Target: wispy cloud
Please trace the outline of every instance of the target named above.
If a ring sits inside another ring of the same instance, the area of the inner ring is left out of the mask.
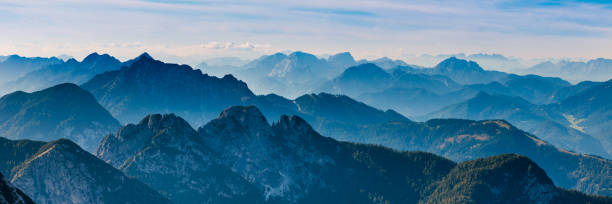
[[[85,56],[89,51],[104,50],[115,55],[129,57],[142,51],[157,52],[161,55],[186,56],[238,55],[248,57],[290,49],[319,53],[350,51],[359,57],[376,57],[384,55],[398,57],[408,54],[472,53],[497,53],[525,57],[612,57],[608,48],[612,46],[612,2],[600,0],[503,0],[481,1],[477,0],[401,1],[392,0],[290,1],[272,0],[268,1],[240,0],[217,1],[211,0],[60,0],[38,1],[0,0],[0,26],[3,30],[3,36],[0,40],[0,54],[49,55],[69,54],[75,56]]]

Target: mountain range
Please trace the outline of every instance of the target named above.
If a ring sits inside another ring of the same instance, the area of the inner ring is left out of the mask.
[[[166,113],[175,113],[188,116],[186,121],[195,126],[206,124],[202,122],[215,118],[210,116],[213,112],[222,110],[222,104],[212,105],[182,105],[186,104],[208,104],[205,99],[223,96],[223,94],[235,94],[222,100],[227,104],[244,105],[257,105],[267,118],[277,118],[284,114],[298,115],[313,125],[314,129],[326,135],[339,140],[381,144],[404,150],[411,140],[402,141],[402,138],[419,138],[430,133],[424,132],[416,134],[398,133],[393,130],[378,130],[376,135],[369,131],[395,124],[418,124],[391,110],[383,111],[374,108],[345,96],[322,93],[305,95],[292,100],[286,99],[277,95],[254,95],[245,84],[228,75],[220,79],[202,74],[185,66],[168,64],[148,58],[143,58],[131,65],[118,71],[109,72],[95,77],[82,87],[92,90],[95,96],[104,105],[106,101],[112,101],[116,103],[106,103],[105,107],[112,111],[118,105],[126,110],[136,110],[140,111],[125,117],[128,111],[117,111],[112,115],[122,119],[124,124],[129,123],[129,119],[143,116],[153,112]],[[527,150],[521,140],[530,141],[533,136],[525,136],[525,132],[517,132],[509,135],[524,135],[520,137],[503,138],[518,144],[509,149],[502,143],[491,143],[491,147],[508,150],[502,152],[491,149],[482,149],[471,151],[452,151],[445,148],[436,151],[450,151],[453,155],[444,155],[460,161],[464,158],[474,159],[484,156],[491,156],[503,153],[520,153],[530,157],[537,156],[534,152],[542,151],[547,152],[553,146],[548,144],[541,148],[536,144],[534,150]],[[577,144],[567,144],[563,147],[571,147],[573,151],[582,150],[589,144],[594,142],[595,146],[586,152],[605,153],[591,137],[563,127],[557,127],[553,124],[549,127],[555,127],[561,131],[576,133],[554,141],[581,141]],[[563,187],[581,189],[575,176],[571,172],[575,169],[590,171],[584,167],[579,167],[580,163],[569,162],[567,170],[555,170],[561,175],[552,178],[556,181],[564,181]],[[461,135],[460,129],[465,127],[460,126],[456,129],[451,128],[457,125],[451,119],[444,124],[448,132],[442,131],[436,134],[446,134],[450,137]],[[546,158],[559,163],[542,164],[543,168],[550,171],[555,166],[564,162],[554,158]],[[430,151],[431,141],[423,141],[418,150]],[[403,130],[407,132],[413,128],[421,129],[428,126],[416,125],[406,125]],[[588,192],[607,194],[603,188],[595,187]],[[568,153],[569,157],[580,159],[580,154]],[[213,86],[205,85],[189,87],[198,83],[207,84],[222,84]],[[215,86],[216,91],[197,91]],[[606,177],[584,182],[599,182]],[[385,142],[379,142],[378,136],[383,137]],[[584,174],[599,175],[592,171]],[[103,86],[93,88],[95,84],[103,84]],[[226,83],[213,83],[224,80]],[[133,85],[120,85],[125,82]],[[499,129],[505,136],[506,131]],[[546,86],[542,86],[542,90],[547,90]],[[608,160],[602,159],[604,164]]]
[[[572,61],[564,60],[556,63],[548,61],[540,63],[528,69],[519,71],[522,73],[529,73],[544,76],[549,76],[560,77],[573,83],[578,83],[584,81],[606,81],[612,78],[612,59],[597,58],[584,62]]]
[[[64,63],[59,59],[54,57],[48,58],[38,57],[34,57],[30,58],[17,55],[10,55],[0,62],[0,84],[13,80],[24,75],[28,73],[42,68],[51,65]]]
[[[299,52],[287,55],[279,54],[260,58],[260,64],[276,64],[270,67],[251,64],[240,70],[266,70],[283,83],[302,76],[311,79],[307,72],[300,76],[299,71],[328,67],[311,75],[321,74],[312,88],[334,93],[296,95],[294,100],[275,94],[255,95],[247,84],[230,75],[215,78],[185,65],[169,64],[154,59],[146,53],[130,61],[101,60],[97,70],[107,70],[102,73],[87,72],[91,79],[81,85],[63,84],[31,93],[19,91],[0,98],[0,136],[7,137],[2,173],[17,187],[38,202],[53,203],[71,196],[71,202],[126,202],[122,200],[105,200],[125,192],[93,193],[128,185],[127,191],[148,195],[132,203],[153,201],[183,203],[291,203],[336,202],[366,203],[377,202],[405,203],[510,201],[517,202],[607,202],[609,198],[589,196],[562,188],[600,195],[612,195],[611,161],[601,157],[609,157],[610,140],[607,135],[611,97],[607,97],[612,82],[584,82],[574,85],[558,78],[529,75],[522,76],[484,70],[473,62],[451,58],[432,68],[411,66],[381,67],[374,63],[356,63],[349,53],[341,53],[325,59]],[[437,119],[415,122],[390,109],[385,111],[376,108],[410,107],[426,116],[416,118],[447,117],[476,119]],[[70,190],[84,178],[88,178],[83,191]],[[115,59],[109,56],[94,54],[92,59]],[[46,178],[54,172],[73,176]],[[102,181],[98,175],[116,178]],[[403,151],[427,151],[449,159],[428,153]],[[270,124],[267,119],[281,119]],[[105,169],[103,174],[93,169]],[[39,142],[22,139],[44,140]]]
[[[310,127],[306,121],[296,116],[281,116],[280,120],[270,125],[262,113],[255,107],[238,107],[226,108],[219,116],[196,131],[189,127],[188,123],[175,115],[148,115],[139,124],[125,126],[117,134],[107,136],[98,149],[98,157],[118,167],[127,174],[135,176],[171,198],[174,202],[187,203],[206,203],[211,202],[240,203],[247,199],[249,203],[311,203],[315,202],[366,203],[376,202],[405,203],[449,202],[462,200],[476,202],[499,201],[555,203],[570,199],[594,202],[607,202],[606,198],[590,197],[557,188],[542,169],[526,157],[510,154],[476,160],[457,164],[449,160],[428,153],[416,152],[400,152],[378,146],[341,142],[320,135]],[[459,185],[462,191],[455,190]]]
[[[550,111],[544,106],[534,105],[519,97],[514,97],[502,95],[492,95],[485,92],[480,92],[477,96],[464,102],[451,105],[428,115],[427,118],[460,118],[476,120],[480,120],[500,118],[508,121],[519,128],[534,134],[543,139],[562,148],[570,150],[602,156],[611,159],[610,155],[602,145],[600,140],[577,129],[570,127],[571,125],[563,115],[555,111]]]

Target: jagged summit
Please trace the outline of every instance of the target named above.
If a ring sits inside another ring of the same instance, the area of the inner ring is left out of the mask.
[[[253,106],[232,106],[222,111],[222,112],[216,120],[231,120],[236,121],[240,124],[244,125],[248,127],[255,127],[263,125],[269,125],[265,117],[257,107]]]
[[[123,66],[128,66],[128,67],[137,62],[140,61],[146,62],[151,61],[156,61],[155,59],[150,56],[147,52],[145,52],[140,55],[123,63]]]
[[[451,57],[444,60],[438,64],[434,69],[438,69],[442,71],[456,71],[460,70],[473,71],[485,71],[475,62],[457,58],[455,57]]]
[[[121,62],[108,54],[103,54],[101,55],[96,52],[94,52],[83,59],[82,63],[87,64],[91,64],[99,62],[106,63],[115,63],[117,64]]]
[[[143,52],[142,54],[137,57],[137,58],[141,59],[139,58],[145,58],[152,59],[154,58],[150,56],[147,52]]]
[[[138,126],[145,127],[152,129],[163,129],[173,127],[190,127],[189,123],[182,118],[177,116],[172,113],[168,113],[170,114],[152,114],[148,115],[144,118],[138,123]]]

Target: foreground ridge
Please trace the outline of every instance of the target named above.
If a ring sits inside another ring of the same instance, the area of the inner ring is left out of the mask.
[[[253,106],[234,106],[224,110],[218,117],[195,131],[181,118],[172,114],[156,114],[147,116],[137,124],[129,124],[113,135],[107,136],[98,149],[97,156],[131,176],[135,176],[178,203],[213,203],[222,201],[228,203],[244,203],[246,199],[251,203],[328,203],[332,202],[347,203],[368,203],[374,201],[397,203],[463,202],[470,203],[506,202],[559,203],[566,199],[583,202],[602,203],[610,202],[609,198],[588,196],[556,187],[546,173],[527,157],[514,154],[507,154],[459,163],[429,153],[419,152],[401,152],[380,146],[341,142],[320,135],[304,120],[297,116],[281,116],[280,120],[269,124],[259,109]]]

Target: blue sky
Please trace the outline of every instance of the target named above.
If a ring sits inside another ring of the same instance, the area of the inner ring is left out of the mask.
[[[153,0],[48,0],[42,1],[0,0],[0,25],[3,31],[0,40],[0,55],[15,53],[28,56],[48,56],[66,54],[80,58],[93,51],[111,54],[126,59],[145,51],[162,58],[187,61],[220,56],[235,56],[249,58],[281,51],[300,50],[317,54],[327,54],[350,50],[357,58],[371,58],[386,56],[402,59],[412,55],[462,53],[495,53],[524,58],[592,58],[603,57],[612,58],[612,4],[602,0],[575,1],[545,0],[538,1],[520,0],[462,0],[399,1],[391,0],[368,1],[358,0],[334,1],[313,0],[307,1],[245,1]]]

